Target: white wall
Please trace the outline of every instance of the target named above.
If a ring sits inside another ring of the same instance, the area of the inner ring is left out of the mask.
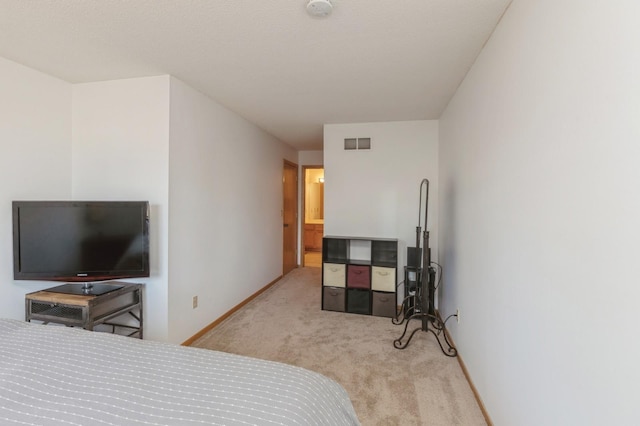
[[[415,246],[421,180],[427,178],[430,182],[429,207],[427,228],[430,232],[433,260],[437,262],[438,184],[438,121],[417,121],[341,124],[324,125],[325,207],[325,235],[356,236],[379,238],[396,238],[400,239],[399,268],[399,278],[405,262],[407,246]],[[371,137],[371,150],[344,151],[344,138]]]
[[[145,284],[145,337],[154,340],[168,340],[168,240],[169,202],[168,196],[169,114],[169,76],[151,77],[73,85],[73,108],[72,199],[107,200],[141,200],[150,202],[150,257],[151,277],[144,279],[126,280],[132,282],[141,282]]]
[[[71,85],[0,58],[0,136],[4,142],[0,146],[0,198],[6,206],[0,210],[1,237],[0,264],[6,283],[0,294],[0,313],[2,317],[24,318],[24,293],[52,286],[50,282],[12,281],[11,199],[149,200],[151,206],[151,278],[130,280],[145,283],[145,337],[156,340],[183,341],[282,274],[282,180],[283,160],[296,161],[297,155],[293,149],[174,78],[163,76]],[[191,297],[198,294],[200,307],[196,310],[191,309]]]
[[[296,161],[296,154],[294,150],[209,98],[176,79],[171,78],[171,107],[169,164],[170,176],[170,262],[169,285],[170,341],[183,341],[282,274],[282,188],[283,160]],[[198,309],[192,309],[192,297],[198,295]]]
[[[440,258],[445,267],[442,302],[445,315],[461,310],[461,322],[449,327],[473,379],[496,425],[567,425],[640,424],[640,407],[636,401],[640,391],[640,341],[637,337],[637,305],[640,298],[638,248],[640,237],[640,119],[640,48],[640,3],[633,1],[595,2],[542,0],[536,2],[515,0],[446,110],[440,122],[441,156]]]
[[[51,286],[51,283],[13,280],[12,210],[11,205],[12,200],[48,199],[66,199],[70,196],[71,166],[71,85],[16,63],[0,58],[0,275],[0,317],[19,319],[24,319],[24,294]]]
[[[322,165],[324,160],[324,154],[322,150],[318,151],[298,151],[298,159],[297,163],[298,163],[300,167],[307,165],[312,165],[316,166],[318,165]]]

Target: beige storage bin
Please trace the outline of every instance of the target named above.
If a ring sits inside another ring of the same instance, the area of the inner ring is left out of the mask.
[[[323,263],[323,286],[341,287],[345,287],[346,279],[346,266],[343,264]]]
[[[371,286],[372,290],[378,291],[395,292],[396,286],[396,269],[394,268],[372,266],[372,284]]]

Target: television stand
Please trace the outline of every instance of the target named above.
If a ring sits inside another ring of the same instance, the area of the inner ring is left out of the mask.
[[[122,288],[122,285],[89,283],[76,284],[69,283],[47,289],[45,290],[49,292],[69,294],[88,295],[101,295]]]
[[[111,333],[123,334],[127,336],[143,338],[143,301],[142,294],[143,284],[136,284],[115,281],[96,285],[108,291],[99,294],[93,293],[83,293],[82,284],[68,284],[31,293],[25,295],[25,318],[28,323],[33,320],[41,321],[45,324],[52,323],[83,328],[87,330],[92,330],[99,325],[111,326]],[[81,293],[66,293],[60,292],[60,288],[68,285],[72,286]],[[120,318],[125,316],[135,319],[131,324]]]

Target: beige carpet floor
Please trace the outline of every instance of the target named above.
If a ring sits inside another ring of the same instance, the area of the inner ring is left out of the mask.
[[[418,332],[405,350],[393,348],[393,340],[401,335],[403,326],[393,325],[389,318],[325,311],[321,311],[321,269],[307,267],[294,270],[272,287],[195,342],[192,346],[217,350],[287,363],[317,371],[338,381],[348,392],[362,425],[444,425],[487,425],[457,360],[443,355],[432,333]]]

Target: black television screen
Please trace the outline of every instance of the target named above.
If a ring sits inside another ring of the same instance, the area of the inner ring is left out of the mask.
[[[86,282],[149,276],[149,202],[131,201],[13,201],[13,212],[14,280],[32,280]]]

